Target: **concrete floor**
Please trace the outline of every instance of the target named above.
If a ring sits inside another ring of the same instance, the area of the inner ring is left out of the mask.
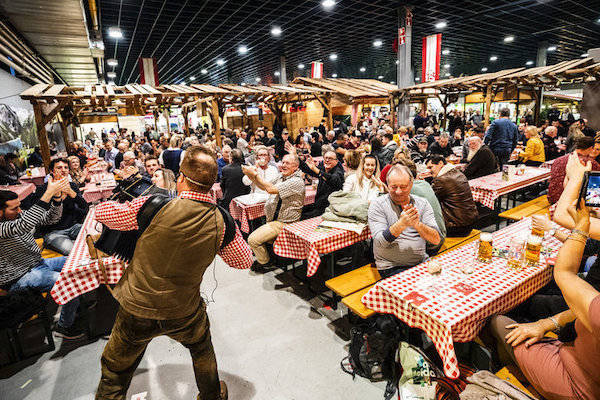
[[[214,269],[209,269],[205,275],[202,291],[208,299],[219,281],[208,309],[211,325],[212,338],[218,360],[220,377],[228,383],[230,400],[240,400],[371,399],[382,399],[385,383],[374,384],[358,376],[355,380],[340,370],[340,360],[346,356],[348,327],[347,318],[339,319],[347,313],[342,305],[337,311],[324,308],[320,299],[311,295],[304,285],[287,273],[278,270],[264,274],[227,268],[219,258]],[[57,338],[57,350],[17,365],[17,372],[9,372],[10,377],[0,380],[0,399],[13,400],[74,400],[93,399],[100,376],[100,357],[106,341],[101,339],[91,343],[62,343]],[[197,393],[189,353],[179,344],[165,337],[154,339],[149,346],[132,382],[128,395],[131,400],[194,399]]]

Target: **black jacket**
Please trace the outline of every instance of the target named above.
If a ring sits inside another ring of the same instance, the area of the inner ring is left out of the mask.
[[[220,202],[220,205],[227,210],[229,209],[229,205],[232,199],[236,197],[250,193],[251,187],[243,184],[242,179],[244,175],[242,171],[241,164],[237,163],[229,164],[223,167],[221,175],[221,188],[223,193],[223,197]]]
[[[39,230],[40,234],[45,235],[51,232],[70,228],[76,224],[84,223],[83,222],[89,210],[89,205],[82,196],[77,184],[74,182],[70,182],[71,189],[76,193],[76,197],[72,198],[68,195],[63,201],[63,208],[60,220],[56,224],[40,226]],[[27,200],[31,200],[30,205],[40,199],[47,189],[47,182],[45,184],[38,186],[36,191],[29,196]]]
[[[434,142],[428,149],[430,154],[436,154],[441,155],[446,158],[453,154],[453,151],[450,143],[447,144],[445,148],[440,146],[439,142]]]
[[[475,154],[464,170],[464,174],[468,179],[472,179],[491,174],[498,171],[498,166],[496,157],[487,145],[483,145]]]
[[[302,160],[300,160],[300,169],[305,173],[311,176],[319,179],[317,189],[314,206],[316,215],[322,214],[328,206],[329,204],[328,198],[330,194],[336,191],[342,190],[344,181],[344,170],[341,163],[338,162],[335,167],[328,172],[327,173],[323,162],[318,163],[319,174],[317,174],[309,168],[307,164]]]

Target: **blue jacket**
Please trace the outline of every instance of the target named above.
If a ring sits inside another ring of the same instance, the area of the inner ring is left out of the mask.
[[[518,135],[518,130],[516,125],[512,121],[507,118],[499,118],[492,122],[484,139],[484,143],[489,146],[493,153],[498,154],[504,154],[512,152],[516,146]]]

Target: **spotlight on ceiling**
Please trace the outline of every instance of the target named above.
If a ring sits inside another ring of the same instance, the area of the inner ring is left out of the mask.
[[[365,67],[361,67],[360,70],[360,72],[365,72],[366,70],[366,68]]]
[[[416,76],[415,81],[420,81],[420,79],[421,78],[417,77]]]
[[[336,3],[335,2],[334,0],[323,0],[322,3],[321,3],[324,8],[328,10],[334,7]]]
[[[488,68],[486,67],[484,67],[482,68],[481,69],[482,72],[487,72],[488,70]]]
[[[582,58],[586,58],[590,55],[587,53],[585,53],[581,55]]]
[[[118,61],[116,59],[112,58],[108,59],[107,60],[107,65],[112,66],[116,66],[118,65]]]
[[[196,79],[195,76],[191,76],[189,79],[190,81],[194,81]]]
[[[280,72],[279,71],[275,71],[274,74],[276,76],[280,76]]]
[[[261,80],[261,78],[257,77],[255,79],[256,82],[260,82]]]
[[[509,43],[514,41],[515,37],[511,35],[507,36],[502,40],[506,43]]]
[[[526,62],[527,63],[525,64],[529,66],[534,64],[534,62],[530,60]]]
[[[113,71],[109,72],[106,73],[107,77],[112,79],[116,78],[116,72],[111,72]]]
[[[436,22],[435,27],[438,29],[443,29],[447,27],[447,22],[443,21],[441,21],[437,23]]]
[[[449,77],[450,75],[450,73],[448,73],[444,74],[445,77]]]
[[[377,39],[377,40],[374,41],[373,44],[374,47],[381,47],[383,43],[382,40]]]
[[[379,76],[378,77],[379,81],[380,80],[384,78],[384,77],[385,76],[381,75]]]
[[[301,63],[302,64],[298,64],[298,69],[303,70],[305,67],[305,65]]]
[[[277,26],[273,26],[271,30],[271,34],[274,36],[280,36],[282,32],[281,28]]]
[[[337,54],[333,53],[334,54],[330,54],[329,59],[333,61],[337,60],[338,56]]]
[[[445,63],[444,68],[448,69],[446,68],[450,68],[450,64],[446,64]]]
[[[108,84],[111,85],[115,85],[115,82],[113,81],[109,81]]]
[[[240,82],[242,83],[239,85],[244,86],[247,84],[245,82]]]
[[[493,62],[498,60],[498,57],[496,56],[491,56],[490,58],[490,62],[491,61]]]
[[[217,59],[216,62],[217,65],[220,66],[224,65],[225,64],[225,60],[223,59]]]
[[[333,75],[332,73],[332,78],[337,78],[338,76],[335,72]]]
[[[238,53],[244,55],[242,54],[247,54],[248,50],[248,48],[244,45],[242,45],[238,47]]]
[[[207,75],[208,71],[207,69],[203,69],[202,68],[201,73],[205,75],[206,73]]]
[[[395,81],[391,81],[390,84],[394,85],[395,83]]]
[[[442,52],[443,55],[448,55],[450,54],[450,50],[448,49],[444,49]]]
[[[547,49],[547,51],[551,51],[549,52],[555,51],[557,50],[557,46],[549,46]]]
[[[399,62],[397,59],[395,62],[398,66]]]
[[[109,27],[108,31],[109,37],[113,38],[118,39],[122,38],[123,36],[121,29],[118,27]]]

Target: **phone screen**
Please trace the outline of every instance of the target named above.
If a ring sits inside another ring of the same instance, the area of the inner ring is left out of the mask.
[[[600,207],[600,175],[595,174],[591,173],[593,174],[589,174],[587,181],[587,185],[585,197],[585,202],[586,206],[595,207]]]

